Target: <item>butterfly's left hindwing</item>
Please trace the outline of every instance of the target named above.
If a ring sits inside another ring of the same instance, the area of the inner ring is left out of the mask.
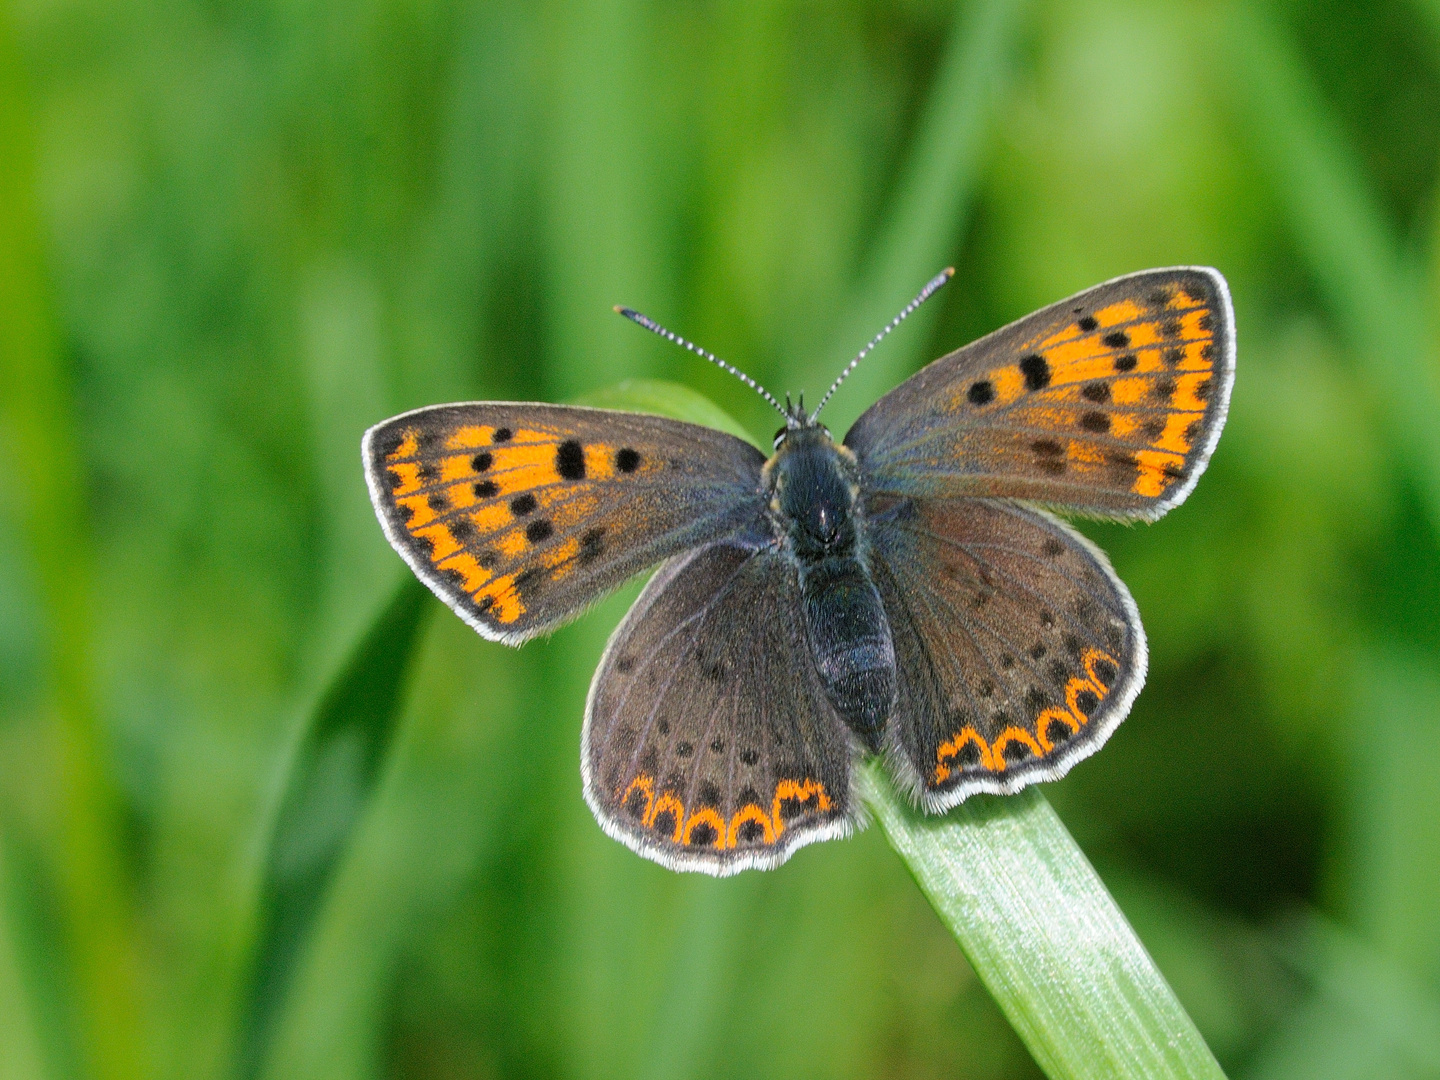
[[[679,551],[720,538],[754,520],[763,508],[759,474],[765,458],[753,446],[717,430],[654,416],[540,404],[478,403],[429,407],[399,416],[371,428],[362,445],[371,498],[388,539],[423,581],[484,637],[515,644],[556,626],[629,577]]]
[[[799,592],[794,566],[760,535],[749,546],[723,542],[673,559],[657,573],[611,639],[591,685],[582,744],[585,797],[604,830],[639,853],[669,867],[720,875],[779,865],[799,846],[845,833],[855,826],[857,811],[849,777],[855,746],[827,699],[798,618]]]
[[[1054,779],[1100,747],[1127,713],[1144,680],[1148,654],[1135,603],[1098,550],[1050,515],[1018,504],[990,499],[906,500],[890,503],[872,525],[871,567],[890,620],[900,689],[890,728],[888,752],[895,773],[930,812],[942,812],[975,792],[1011,793],[1033,782]]]

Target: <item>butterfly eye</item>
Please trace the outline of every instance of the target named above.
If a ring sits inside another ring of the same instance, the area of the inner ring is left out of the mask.
[[[783,441],[789,429],[788,427],[782,427],[775,433],[773,445],[775,449],[778,449],[780,445]]]

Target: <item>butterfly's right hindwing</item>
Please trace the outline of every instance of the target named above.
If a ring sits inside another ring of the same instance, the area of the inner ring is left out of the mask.
[[[845,833],[855,826],[857,811],[849,777],[855,744],[828,701],[808,648],[798,612],[798,584],[793,566],[772,548],[718,544],[672,560],[657,573],[611,639],[591,686],[581,752],[586,798],[603,829],[639,853],[672,868],[722,875],[779,865],[799,846]]]
[[[1010,793],[1038,781],[1054,779],[1100,747],[1125,716],[1145,677],[1147,656],[1145,638],[1133,600],[1099,551],[1067,526],[1038,510],[1000,500],[901,501],[872,526],[871,565],[890,620],[900,691],[890,727],[889,758],[897,776],[928,811],[942,812],[975,792]]]
[[[603,593],[674,553],[718,539],[749,523],[764,509],[759,480],[764,458],[756,448],[721,431],[660,417],[577,407],[489,402],[428,407],[387,420],[366,432],[362,453],[372,500],[388,539],[422,580],[485,637],[516,644],[573,617]]]

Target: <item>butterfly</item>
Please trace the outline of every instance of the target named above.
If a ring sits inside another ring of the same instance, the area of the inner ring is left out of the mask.
[[[940,814],[978,791],[1004,794],[1060,776],[1104,743],[1129,711],[1147,672],[1147,644],[1135,603],[1101,551],[1051,512],[1052,507],[1095,518],[1155,520],[1185,499],[1204,470],[1224,424],[1236,361],[1233,313],[1225,279],[1210,267],[1177,267],[1122,276],[1040,310],[935,361],[873,404],[838,443],[817,418],[826,401],[871,348],[952,275],[941,273],[845,368],[814,411],[775,398],[742,372],[628,308],[621,313],[741,377],[785,416],[771,455],[718,430],[656,416],[550,404],[489,402],[430,406],[386,420],[365,433],[362,455],[370,493],[386,537],[424,583],[485,638],[515,645],[555,628],[634,575],[661,564],[609,641],[589,689],[582,736],[583,792],[602,829],[640,854],[672,868],[721,875],[782,864],[799,846],[848,833],[865,822],[854,767],[866,755],[882,755],[894,779],[924,811]]]

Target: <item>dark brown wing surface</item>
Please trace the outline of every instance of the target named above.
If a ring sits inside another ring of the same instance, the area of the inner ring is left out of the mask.
[[[779,865],[799,846],[848,832],[857,818],[850,778],[855,749],[848,731],[829,705],[804,637],[794,568],[773,549],[719,544],[674,559],[657,573],[611,639],[591,686],[581,750],[586,799],[604,830],[639,853],[669,867],[720,875]]]
[[[899,693],[887,747],[894,772],[932,813],[946,810],[974,792],[1008,793],[1064,774],[1072,764],[1097,750],[1125,716],[1145,677],[1147,655],[1144,635],[1133,601],[1102,555],[1072,530],[1043,512],[1002,500],[958,499],[946,501],[904,500],[889,506],[872,524],[871,566],[891,624],[899,678]]]

